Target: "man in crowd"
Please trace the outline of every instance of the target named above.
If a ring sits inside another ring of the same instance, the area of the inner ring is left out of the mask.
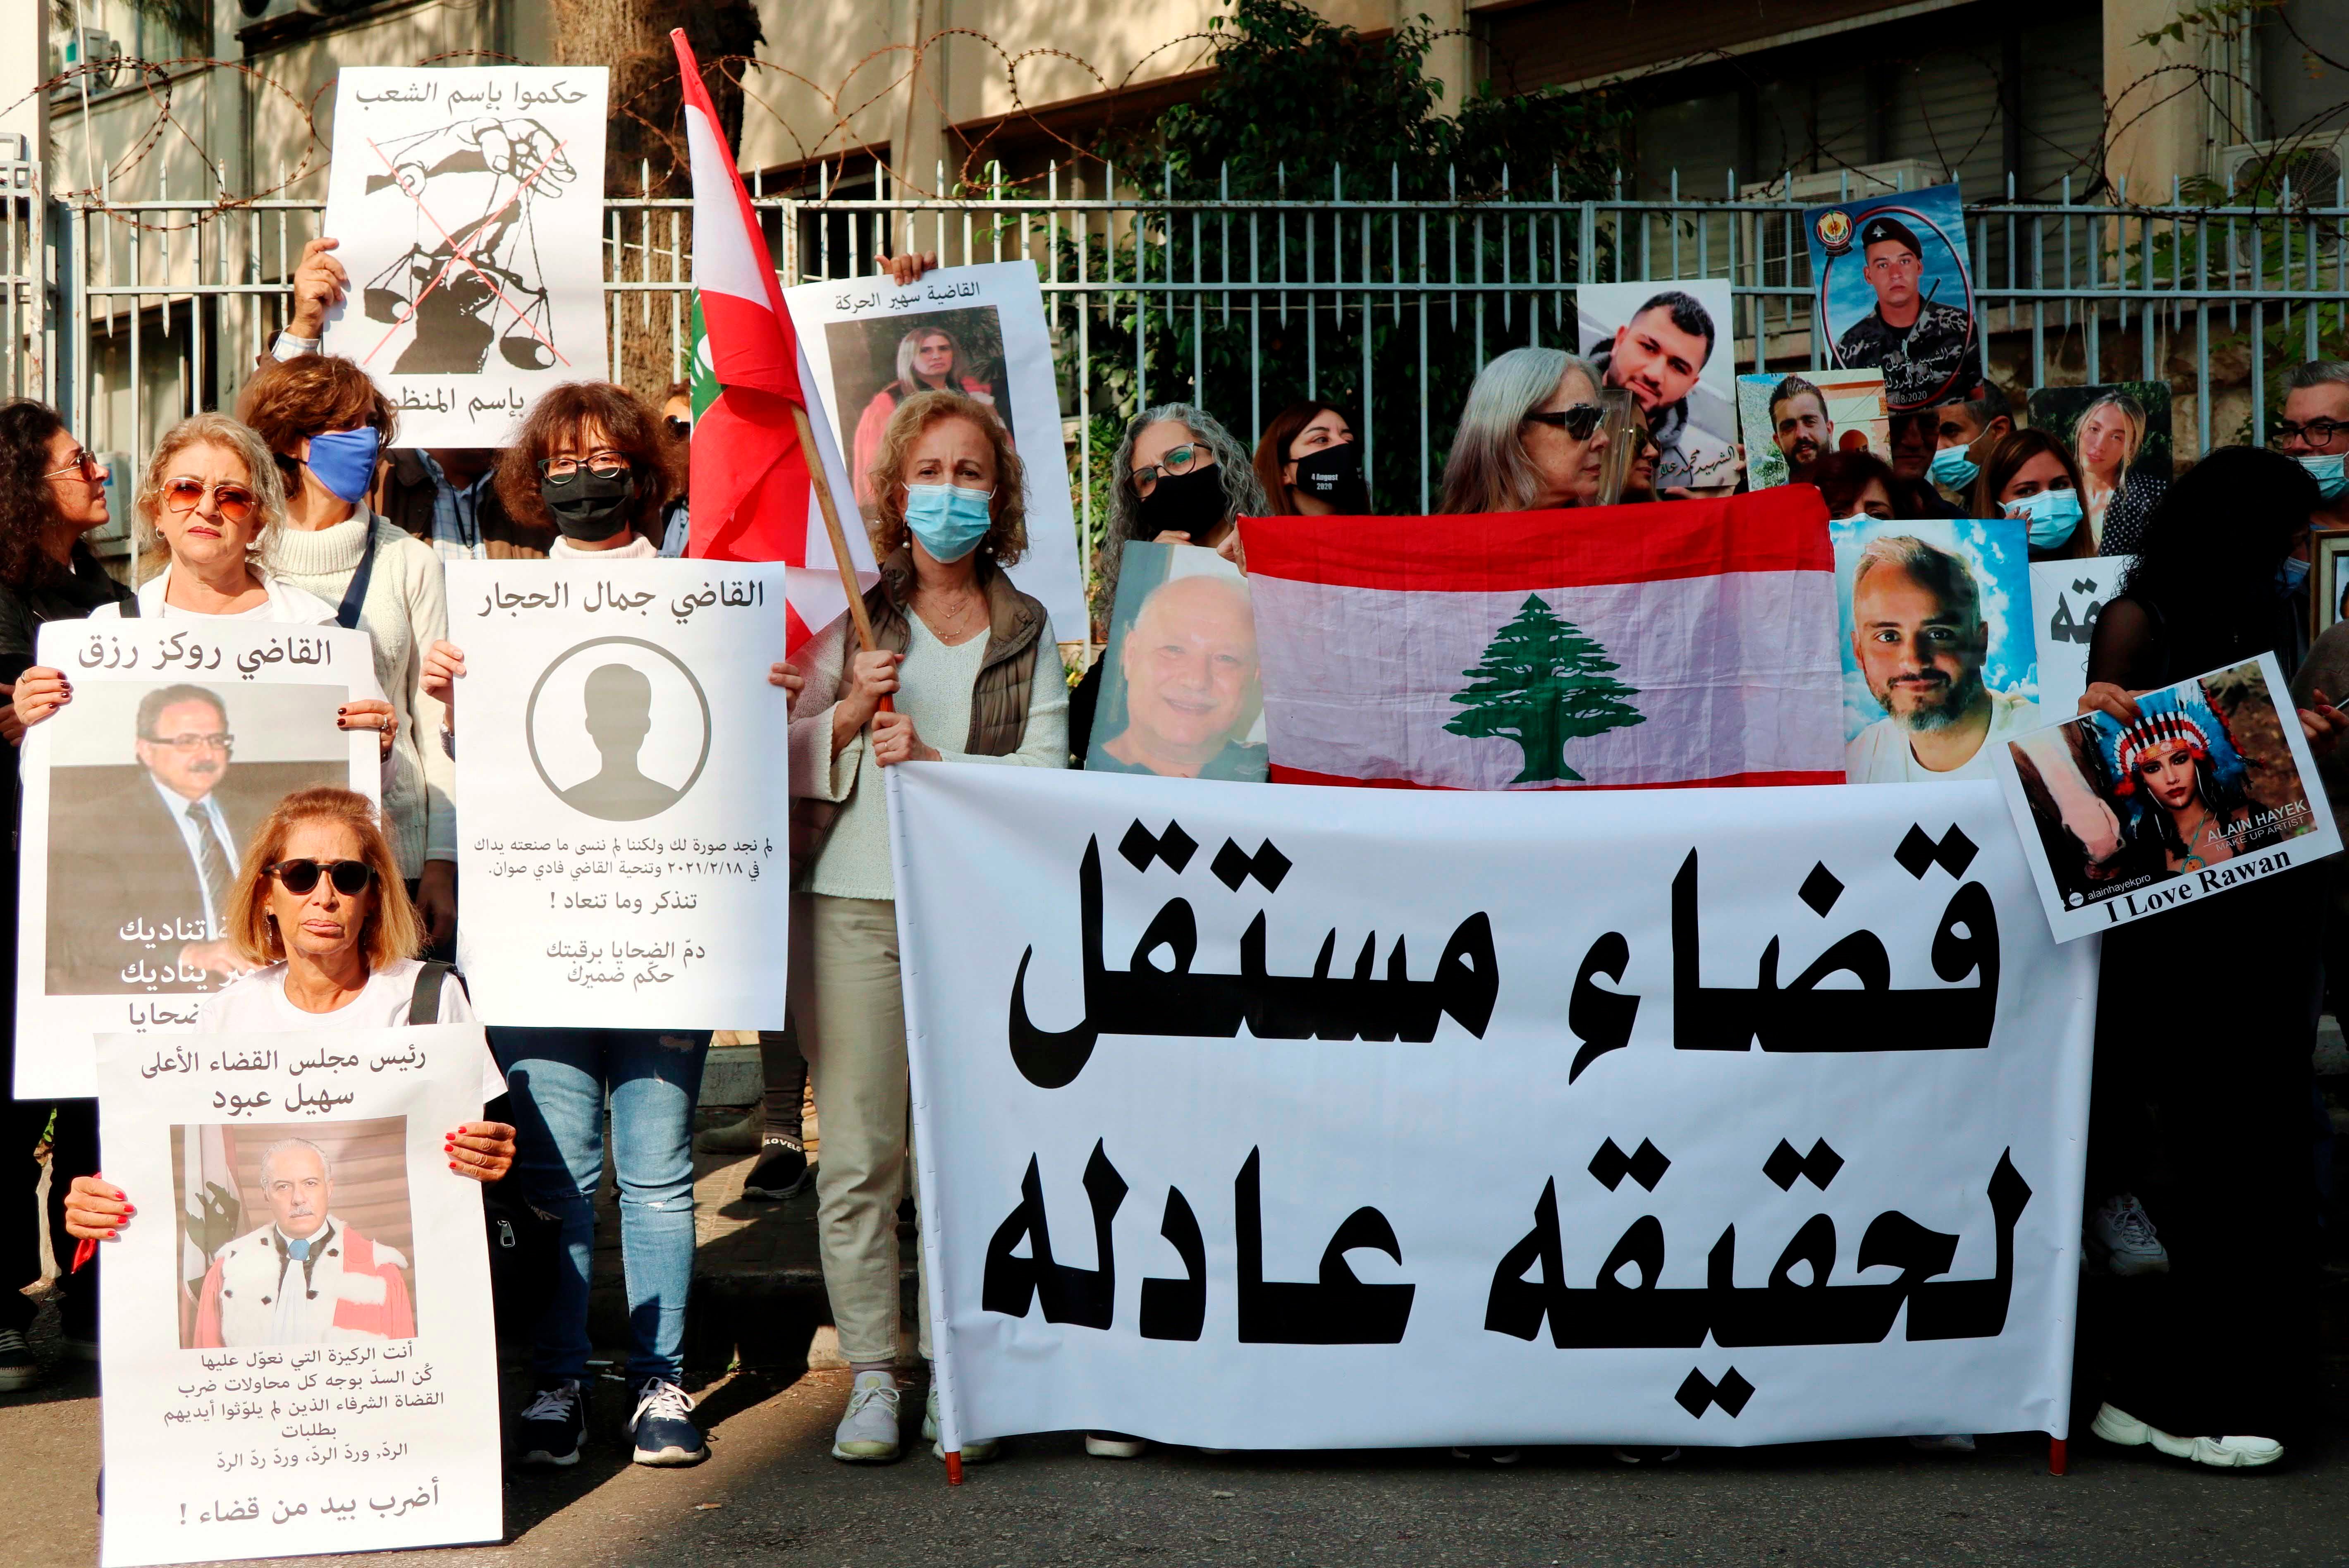
[[[1982,612],[1979,587],[1964,561],[1914,536],[1892,535],[1874,539],[1863,549],[1855,571],[1852,592],[1855,648],[1862,676],[1887,716],[1865,730],[1847,746],[1847,777],[1853,784],[1992,777],[1993,745],[2037,723],[2037,705],[2026,696],[1988,690],[1982,674],[1990,634]]]
[[[1668,487],[1713,486],[1732,482],[1727,447],[1701,441],[1689,425],[1689,397],[1715,346],[1715,325],[1702,305],[1685,291],[1669,290],[1651,296],[1594,357],[1605,387],[1628,389],[1648,416],[1651,438],[1657,448],[1655,484],[1660,493]]]
[[[1772,391],[1769,414],[1774,441],[1787,462],[1790,482],[1806,482],[1816,462],[1833,449],[1834,426],[1826,410],[1823,393],[1816,386],[1798,376],[1789,375]]]
[[[1247,589],[1240,580],[1199,573],[1170,579],[1146,596],[1120,649],[1128,722],[1116,735],[1096,744],[1085,765],[1091,770],[1259,782],[1267,775],[1266,747],[1247,745],[1235,734],[1259,696],[1257,641]]]
[[[1970,399],[1944,403],[1924,412],[1930,422],[1935,448],[1929,471],[1931,480],[1957,502],[1961,510],[1984,462],[2001,441],[2015,430],[2011,400],[2005,391],[1994,383],[1986,381],[1975,388]]]
[[[1959,517],[1962,511],[1943,499],[1930,483],[1930,472],[1937,451],[1939,410],[1931,409],[1894,415],[1889,419],[1890,462],[1896,478],[1895,515],[1909,518]]]
[[[404,1255],[351,1228],[332,1213],[333,1182],[330,1162],[320,1147],[304,1138],[285,1138],[263,1153],[259,1175],[271,1221],[219,1249],[204,1275],[197,1303],[193,1344],[196,1349],[319,1344],[359,1344],[415,1337],[416,1324]]]
[[[1923,268],[1921,248],[1913,230],[1888,214],[1877,214],[1864,220],[1859,239],[1864,275],[1877,299],[1874,310],[1845,330],[1837,346],[1837,363],[1852,369],[1879,369],[1885,376],[1888,404],[1894,410],[1914,408],[1964,387],[1973,377],[1961,375],[1973,351],[1973,323],[1961,296],[1949,300],[1925,298],[1919,290]]]
[[[2277,448],[2309,470],[2318,483],[2323,503],[2311,520],[2315,528],[2349,528],[2349,477],[2344,477],[2344,464],[2349,464],[2349,360],[2311,361],[2295,367],[2288,377],[2283,407],[2274,431]]]

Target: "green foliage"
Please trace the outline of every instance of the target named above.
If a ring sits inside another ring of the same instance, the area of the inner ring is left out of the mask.
[[[2189,33],[2230,36],[2259,23],[2259,13],[2281,11],[2284,0],[2220,0],[2214,4],[2184,10],[2167,25],[2136,36],[2135,42],[2147,47],[2158,47],[2163,41],[2184,42]]]
[[[1581,781],[1583,777],[1563,760],[1564,742],[1644,722],[1644,716],[1628,700],[1639,691],[1612,677],[1619,668],[1599,643],[1557,615],[1543,598],[1533,594],[1485,649],[1477,667],[1463,672],[1473,683],[1449,699],[1466,710],[1447,722],[1446,731],[1472,738],[1506,737],[1524,752],[1524,766],[1512,784]]]

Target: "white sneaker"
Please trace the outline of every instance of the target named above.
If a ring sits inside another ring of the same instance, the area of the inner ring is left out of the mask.
[[[926,1392],[921,1437],[931,1443],[934,1457],[943,1459],[946,1452],[938,1440],[940,1436],[939,1398],[934,1381]],[[958,1452],[963,1463],[986,1463],[999,1457],[999,1439],[975,1439],[965,1438]]]
[[[2091,1428],[2096,1436],[2120,1446],[2152,1446],[2164,1454],[2218,1468],[2254,1468],[2272,1463],[2282,1456],[2282,1445],[2270,1438],[2249,1436],[2179,1438],[2155,1428],[2106,1403],[2101,1406]]]
[[[844,1414],[836,1429],[831,1457],[846,1462],[880,1463],[895,1461],[900,1453],[898,1407],[899,1388],[893,1376],[884,1371],[857,1374]]]
[[[2123,1277],[2168,1272],[2169,1259],[2148,1216],[2133,1194],[2115,1195],[2091,1215],[2085,1228],[2089,1249],[2113,1275]]]
[[[1090,1457],[1128,1459],[1138,1458],[1147,1449],[1147,1440],[1125,1434],[1100,1431],[1087,1431],[1084,1439],[1085,1450]]]

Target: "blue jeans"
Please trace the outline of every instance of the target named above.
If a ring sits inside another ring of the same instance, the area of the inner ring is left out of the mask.
[[[602,1174],[604,1109],[608,1092],[630,1334],[629,1382],[653,1377],[678,1382],[695,1248],[692,1124],[709,1036],[666,1035],[653,1031],[501,1028],[488,1032],[512,1095],[518,1145],[517,1174],[531,1202],[561,1219],[564,1252],[553,1294],[537,1331],[534,1365],[543,1380],[585,1377],[590,1347],[587,1321],[595,1224],[593,1199]]]

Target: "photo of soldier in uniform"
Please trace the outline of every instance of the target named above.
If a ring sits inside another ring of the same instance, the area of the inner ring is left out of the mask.
[[[1982,351],[1976,318],[1969,254],[1958,187],[1954,184],[1807,210],[1805,215],[1819,322],[1838,368],[1878,369],[1884,375],[1889,406],[1894,413],[1969,395],[1983,376]]]

